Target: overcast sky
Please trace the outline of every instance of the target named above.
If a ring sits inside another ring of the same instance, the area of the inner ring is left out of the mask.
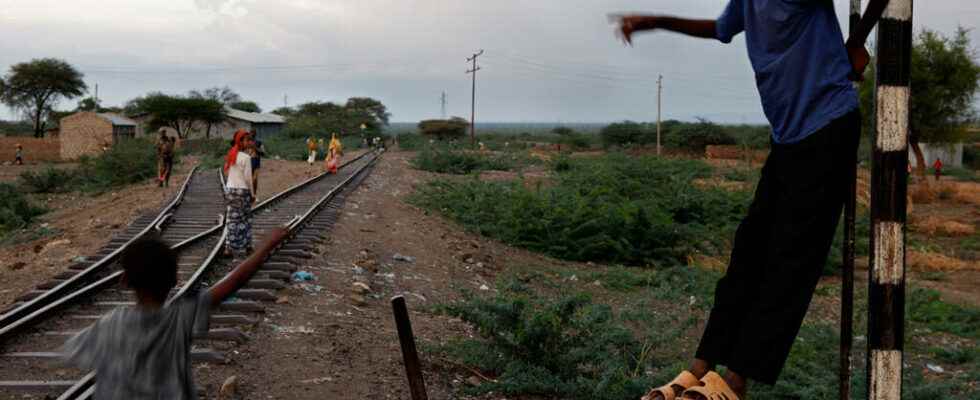
[[[741,35],[729,45],[666,33],[647,34],[636,38],[634,48],[625,47],[615,39],[606,14],[625,11],[662,12],[683,16],[715,18],[721,11],[725,0],[328,0],[0,0],[0,73],[6,74],[11,64],[41,57],[63,58],[83,72],[91,92],[97,84],[104,105],[117,105],[150,91],[177,93],[214,86],[230,86],[245,98],[258,102],[264,110],[316,100],[343,101],[352,96],[377,97],[389,107],[395,121],[411,121],[440,116],[440,92],[448,92],[448,114],[469,117],[470,84],[465,57],[483,48],[477,82],[477,119],[487,121],[597,122],[627,119],[651,120],[656,118],[656,75],[664,74],[664,118],[691,119],[698,115],[725,122],[764,122]],[[980,25],[980,0],[920,0],[915,2],[915,25],[951,34],[959,24],[973,29]],[[835,0],[840,17],[847,9],[847,0]],[[980,31],[970,32],[975,46],[980,45]],[[74,101],[61,103],[61,108],[74,108]],[[10,110],[3,110],[2,117],[11,118]]]

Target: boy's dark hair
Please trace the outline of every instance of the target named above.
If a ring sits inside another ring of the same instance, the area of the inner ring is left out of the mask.
[[[146,293],[161,301],[166,299],[169,292],[177,283],[177,255],[167,244],[156,238],[144,238],[134,242],[125,249],[120,258],[120,262],[125,272],[127,284],[136,291]]]

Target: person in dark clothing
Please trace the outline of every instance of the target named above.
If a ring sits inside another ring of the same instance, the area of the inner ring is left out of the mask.
[[[258,140],[257,133],[254,129],[250,133],[252,137],[252,145],[248,152],[251,156],[252,170],[252,190],[253,196],[257,196],[257,191],[259,170],[261,166],[261,157],[264,156],[264,146],[262,141]]]
[[[864,44],[889,0],[872,0],[855,33],[845,44],[832,2],[820,0],[772,1],[754,0],[731,0],[717,20],[695,20],[653,15],[629,15],[619,17],[618,32],[626,43],[631,45],[634,32],[664,30],[729,43],[736,34],[743,32],[763,106],[772,127],[771,152],[763,168],[755,196],[736,233],[730,263],[725,276],[717,283],[715,302],[691,366],[670,383],[647,392],[646,400],[697,399],[746,399],[747,379],[770,384],[777,380],[803,320],[832,243],[855,162],[861,126],[857,94],[849,79],[860,79],[870,59]],[[713,371],[716,365],[725,365],[728,371],[723,378]]]
[[[169,186],[169,181],[173,166],[174,152],[176,143],[175,139],[167,136],[165,132],[161,130],[161,135],[157,145],[158,157],[158,186],[160,187]]]

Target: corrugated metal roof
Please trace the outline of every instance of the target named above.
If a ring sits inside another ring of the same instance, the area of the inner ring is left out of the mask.
[[[136,126],[136,122],[128,118],[118,114],[112,113],[98,113],[97,115],[106,119],[110,121],[113,125],[118,126]]]
[[[230,108],[226,108],[226,110],[228,117],[254,123],[276,123],[281,124],[285,123],[285,119],[281,116],[276,114],[256,113],[247,112]]]

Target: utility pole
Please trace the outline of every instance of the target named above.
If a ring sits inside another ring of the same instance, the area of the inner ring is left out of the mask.
[[[441,101],[441,117],[442,119],[446,119],[446,112],[447,100],[447,95],[445,91],[443,91],[440,99]]]
[[[871,239],[868,302],[868,324],[867,379],[869,400],[901,400],[902,388],[905,306],[905,228],[907,208],[907,180],[910,95],[910,72],[913,26],[912,22],[913,0],[891,0],[885,9],[877,28],[875,112],[875,134],[873,139],[872,167],[870,184],[871,200]]]
[[[284,102],[284,107],[287,108],[288,108],[288,94],[284,94],[284,98],[283,96]]]
[[[472,62],[473,64],[472,69],[466,71],[467,73],[472,74],[472,88],[471,111],[471,145],[475,148],[476,144],[475,137],[475,92],[476,72],[480,70],[481,68],[477,66],[477,58],[483,54],[484,50],[481,49],[478,53],[474,53],[472,57],[467,58],[466,62]]]
[[[657,98],[657,147],[656,149],[658,157],[661,155],[661,106],[662,88],[662,84],[663,76],[659,75],[657,83],[658,87]]]
[[[851,372],[853,337],[853,304],[854,282],[855,234],[857,160],[853,159],[848,168],[848,187],[844,205],[844,241],[842,270],[841,315],[839,366],[839,400],[850,400]],[[849,32],[851,37],[856,33],[861,16],[861,0],[850,0]],[[858,89],[859,85],[856,80],[853,88]]]
[[[99,106],[98,84],[96,82],[95,87],[94,102],[95,104],[93,112],[98,112]]]

